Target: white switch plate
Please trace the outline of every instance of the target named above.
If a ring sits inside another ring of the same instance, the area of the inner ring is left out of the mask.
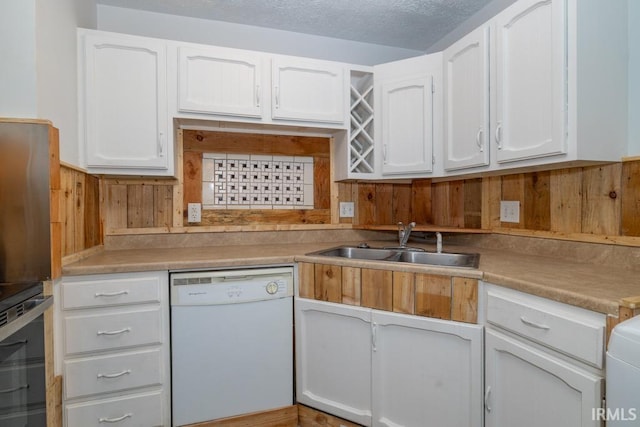
[[[340,211],[339,216],[342,218],[353,218],[354,216],[354,203],[352,202],[340,202]]]
[[[188,223],[200,223],[201,221],[201,204],[199,203],[188,203],[188,215],[187,219]]]
[[[520,201],[500,201],[500,222],[519,223],[520,221]]]

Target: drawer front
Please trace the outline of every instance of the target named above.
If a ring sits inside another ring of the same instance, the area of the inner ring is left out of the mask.
[[[546,304],[533,297],[523,297],[519,294],[504,293],[497,291],[489,290],[487,294],[487,322],[518,334],[601,369],[603,364],[605,321],[601,322],[595,318],[596,314],[592,317],[576,307],[566,306],[558,304]]]
[[[166,412],[165,403],[162,392],[136,395],[70,405],[66,405],[65,410],[66,425],[70,427],[103,427],[107,425],[115,425],[125,427],[146,427],[169,426],[169,422],[163,418]]]
[[[151,350],[119,354],[115,355],[73,360],[64,362],[65,382],[65,397],[69,399],[110,392],[162,384],[162,361],[160,349]]]
[[[94,280],[64,283],[62,289],[62,303],[63,309],[69,309],[124,305],[141,303],[160,302],[161,288],[160,278],[157,274],[137,277],[127,277],[99,280]]]
[[[131,311],[113,311],[106,313],[88,315],[68,316],[64,320],[65,334],[65,354],[69,355],[87,352],[123,348],[142,345],[157,344],[162,343],[161,326],[161,319],[160,306],[148,309]]]

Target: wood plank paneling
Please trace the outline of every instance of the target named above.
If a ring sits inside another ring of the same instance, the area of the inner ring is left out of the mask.
[[[361,305],[361,269],[353,267],[342,267],[342,303],[357,306]]]
[[[394,223],[393,216],[393,190],[396,185],[382,184],[375,184],[375,224],[390,224]]]
[[[500,202],[502,195],[502,177],[486,177],[482,179],[482,210],[481,214],[482,218],[482,229],[493,229],[501,226],[500,219]]]
[[[316,209],[312,210],[277,209],[271,210],[255,210],[233,209],[226,209],[224,210],[203,210],[201,215],[202,221],[201,225],[219,225],[217,226],[232,225],[277,224],[326,224],[330,223],[331,217],[331,213],[329,209],[323,210]]]
[[[554,170],[550,174],[550,230],[567,233],[577,233],[581,232],[582,199],[582,168]]]
[[[621,214],[621,203],[620,199],[621,187],[621,175],[622,171],[620,162],[615,164],[583,168],[583,175],[582,222],[582,232],[603,235],[619,235]]]
[[[415,220],[413,216],[412,205],[412,186],[409,184],[397,184],[393,186],[393,196],[392,203],[393,209],[391,223],[397,223],[399,222],[408,223]]]
[[[365,225],[373,225],[377,224],[376,209],[376,185],[371,183],[358,183],[358,197],[357,201],[358,211],[358,224]]]
[[[312,299],[315,297],[315,265],[312,263],[307,263],[302,262],[298,263],[299,287],[299,296],[303,298],[307,298]]]
[[[331,205],[331,183],[329,178],[330,172],[330,162],[328,158],[316,157],[314,160],[314,209],[330,209]]]
[[[183,147],[185,151],[243,154],[283,155],[292,156],[329,157],[330,151],[330,138],[324,137],[318,137],[245,133],[190,130],[183,130]]]
[[[414,314],[415,310],[415,296],[414,273],[412,273],[393,271],[393,292],[392,296],[393,300],[393,306],[392,308],[394,312],[409,314]]]
[[[502,183],[501,200],[508,201],[518,201],[520,204],[520,217],[518,223],[511,223],[501,222],[501,227],[512,228],[524,228],[523,215],[523,205],[525,197],[524,180],[524,174],[516,174],[502,177]]]
[[[452,298],[451,285],[451,278],[447,276],[439,276],[424,274],[416,274],[415,281],[415,314],[422,316],[443,319],[447,320],[451,318],[451,302]]]
[[[523,220],[525,229],[538,230],[550,230],[550,172],[536,172],[524,175],[524,200],[522,204],[522,211],[521,216]]]
[[[314,297],[318,300],[333,302],[341,302],[342,298],[342,274],[341,267],[335,265],[315,264],[315,282]]]
[[[426,180],[416,180],[412,182],[412,215],[416,223],[421,224],[433,224],[432,207],[432,193],[431,180]]]
[[[363,268],[361,272],[361,306],[383,310],[392,311],[393,307],[393,272],[388,270],[383,270],[365,269]]]
[[[466,228],[474,228],[478,229],[482,228],[482,201],[483,203],[482,195],[483,183],[482,179],[464,180],[464,188],[463,192],[464,202],[463,227]]]
[[[187,207],[188,203],[202,203],[202,153],[197,152],[185,151],[183,154],[183,208],[183,219],[186,225],[187,211]]]
[[[457,321],[472,323],[477,323],[478,305],[478,280],[459,277],[452,277],[452,298],[451,319]]]
[[[621,198],[621,234],[625,236],[640,236],[640,162],[623,162],[622,167]]]

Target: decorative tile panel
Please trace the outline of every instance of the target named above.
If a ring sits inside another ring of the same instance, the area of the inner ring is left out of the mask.
[[[275,156],[203,153],[203,164],[202,200],[204,209],[314,209],[313,157]]]

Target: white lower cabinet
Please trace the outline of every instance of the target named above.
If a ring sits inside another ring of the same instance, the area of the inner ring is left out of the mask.
[[[594,427],[602,425],[594,415],[597,409],[602,407],[604,384],[604,373],[602,369],[602,357],[604,350],[605,315],[488,284],[484,284],[486,309],[485,354],[485,427],[517,426],[522,427],[553,426],[562,427]]]
[[[170,426],[170,391],[168,273],[164,271],[154,272],[112,274],[66,277],[62,279],[61,299],[63,338],[63,393],[64,425],[68,427],[104,426],[112,424],[126,426]]]
[[[368,426],[409,426],[430,425],[453,426],[482,426],[482,326],[400,314],[299,298],[296,302],[296,336],[297,394],[299,402],[346,419]]]

